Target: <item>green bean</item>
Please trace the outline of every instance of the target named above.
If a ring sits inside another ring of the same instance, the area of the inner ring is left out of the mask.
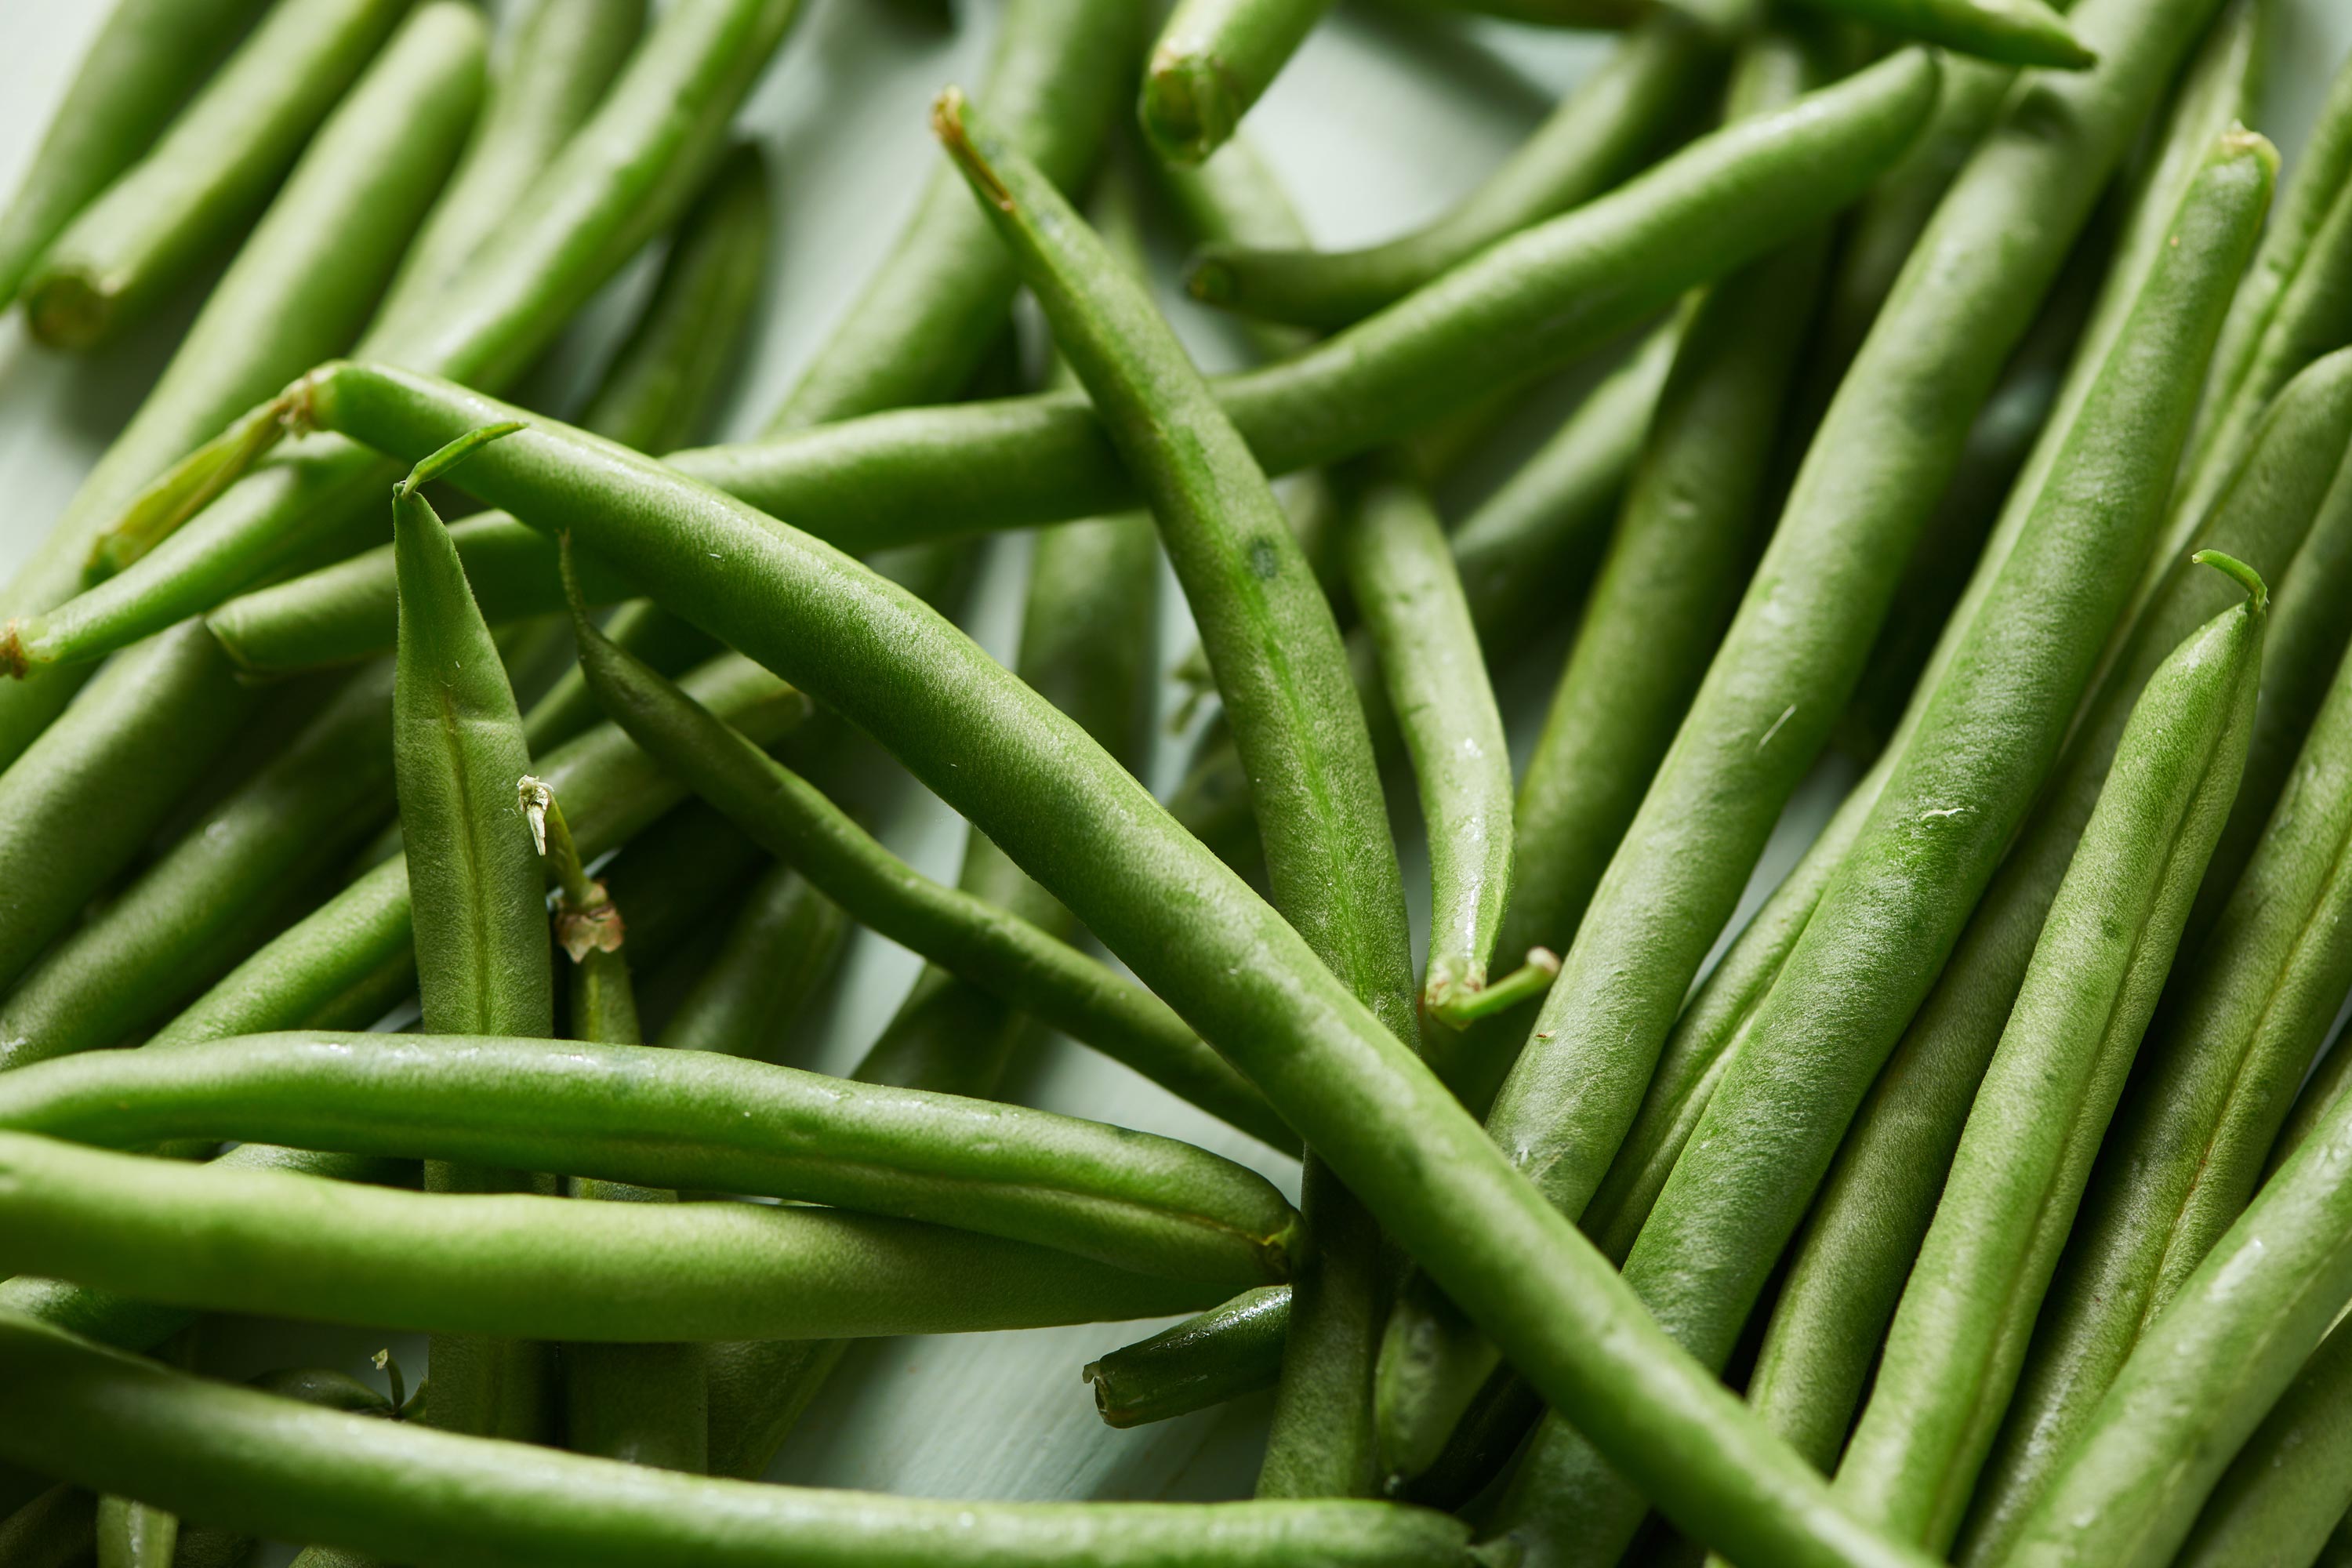
[[[2136,696],[2167,652],[2225,602],[2228,585],[2184,563],[2131,630],[2124,650],[2077,722],[2076,732],[2035,812],[1855,1120],[1800,1239],[1749,1388],[1751,1403],[1827,1468],[1845,1434],[1907,1270],[1925,1236],[1979,1081],[2011,1014],[2046,917],[2093,810]],[[2310,373],[2281,405],[2256,455],[2206,525],[2205,540],[2291,583],[2297,546],[2352,430],[2352,361]],[[2009,1406],[2011,1421],[2041,1418],[2040,1352],[2030,1354]],[[1976,1488],[1984,1509],[2011,1484],[2006,1436]],[[2071,1289],[2063,1272],[2044,1317],[2058,1317]],[[2276,651],[2265,644],[2265,674]]]
[[[1644,9],[1640,0],[1415,0],[1419,4],[1431,8],[1489,15],[1538,25],[1580,28],[1621,27],[1635,20]]]
[[[1868,1515],[1939,1552],[1952,1540],[2024,1356],[2027,1339],[2172,961],[2188,905],[2238,785],[2258,683],[2267,591],[2251,569],[2208,550],[2197,556],[2242,578],[2250,598],[2206,624],[2150,674],[2115,749],[2113,763],[2043,924],[2016,1002],[1971,1108],[1931,1224],[1890,1327],[1874,1388],[1837,1471],[1837,1488]]]
[[[1411,299],[1300,357],[1223,382],[1221,395],[1267,472],[1317,466],[1400,436],[1584,353],[1664,308],[1684,289],[1736,267],[1818,224],[1894,161],[1934,100],[1936,68],[1924,56],[1906,52],[1792,107],[1706,137],[1612,195],[1498,245]],[[1059,393],[954,408],[890,412],[748,445],[674,455],[673,465],[799,521],[856,553],[926,538],[1115,512],[1135,495],[1083,397]],[[326,507],[291,463],[265,466],[148,558],[51,616],[22,619],[0,650],[38,648],[35,658],[89,658],[172,619],[210,609],[331,535],[338,558],[364,540],[342,506]]]
[[[1152,46],[1139,108],[1139,119],[1156,153],[1175,163],[1199,163],[1232,137],[1243,118],[1329,7],[1330,0],[1180,0]]]
[[[1189,268],[1185,286],[1198,299],[1254,317],[1325,328],[1341,327],[1390,305],[1507,237],[1591,201],[1636,173],[1695,117],[1718,79],[1721,39],[1685,12],[1659,5],[1629,32],[1607,65],[1571,92],[1518,151],[1445,216],[1401,237],[1362,249],[1337,252],[1231,242],[1205,246]],[[1156,55],[1145,98],[1148,131],[1155,87],[1192,85],[1204,78],[1168,56],[1168,39],[1188,14],[1181,7]],[[1225,129],[1201,145],[1197,157],[1230,132]]]
[[[799,1013],[835,964],[848,931],[845,915],[794,870],[780,864],[762,873],[749,893],[716,954],[662,1033],[659,1043],[667,1048],[715,1053],[773,1063],[784,1053]]]
[[[540,175],[596,108],[643,36],[647,0],[538,0],[525,15],[509,24],[494,60],[485,110],[449,183],[404,257],[386,293],[373,335],[386,342],[416,329],[444,301],[486,240],[509,218]]]
[[[2326,1563],[2331,1537],[2340,1537],[2347,1506],[2352,1506],[2352,1453],[2347,1450],[2347,1356],[2352,1352],[2352,1336],[2332,1330],[2231,1461],[2206,1501],[2175,1561],[2185,1568],[2253,1568],[2263,1564]]]
[[[2015,1536],[2009,1561],[2035,1568],[2076,1563],[2136,1568],[2171,1562],[2217,1482],[2327,1334],[2352,1293],[2352,1249],[2347,1247],[2345,1171],[2352,1150],[2352,1122],[2339,1101],[2205,1258],[2140,1341]]]
[[[1341,548],[1358,604],[1380,653],[1382,674],[1412,760],[1428,833],[1433,910],[1422,1005],[1452,1025],[1451,1009],[1483,994],[1512,878],[1510,758],[1500,716],[1444,531],[1424,490],[1393,475],[1367,475],[1348,505]]]
[[[1924,718],[1747,1030],[1626,1259],[1625,1279],[1705,1364],[1720,1366],[1836,1152],[1854,1110],[1932,984],[2058,752],[2163,508],[2168,473],[2193,410],[2179,366],[2201,367],[2268,199],[2274,155],[2258,137],[2225,136],[2193,188],[2158,262],[2023,529],[1928,700]],[[1522,1463],[1499,1518],[1551,1551],[1613,1556],[1640,1523],[1642,1502],[1556,1411]],[[1629,839],[1650,851],[1614,861],[1583,931],[1617,910],[1610,889],[1639,867],[1654,880],[1681,868],[1661,853],[1671,838],[1689,856],[1687,823],[1652,815],[1681,794],[1665,784],[1702,735],[1750,770],[1759,737],[1787,727],[1789,712],[1739,732],[1706,722],[1712,693],[1753,716],[1781,697],[1738,658],[1749,651],[1737,625]],[[1569,1161],[1591,1156],[1558,1136],[1562,1123],[1505,1114],[1537,1053],[1524,1053],[1488,1123],[1490,1133],[1559,1193]],[[1741,618],[1760,626],[1799,611],[1784,524],[1769,551]],[[1603,972],[1578,966],[1580,938],[1538,1026],[1631,1028],[1627,1002],[1556,1009],[1551,1001]],[[2073,89],[2114,68],[2127,54],[2110,47],[2100,73],[2046,83]],[[1840,400],[1873,384],[1867,350]],[[1692,912],[1669,903],[1680,942]]]
[[[2063,16],[2042,0],[1808,0],[1813,8],[1885,30],[1895,37],[1938,45],[1971,56],[2005,64],[2081,70],[2097,64],[2098,55],[2077,38]]]
[[[36,337],[58,347],[89,349],[148,312],[220,250],[257,215],[302,147],[365,68],[407,8],[402,0],[332,0],[331,4],[274,7],[156,142],[48,243],[22,284],[28,322]],[[426,136],[462,134],[463,124],[451,131],[426,130]]]
[[[1033,1504],[898,1500],[877,1510],[871,1496],[689,1478],[308,1407],[189,1378],[40,1326],[0,1321],[0,1387],[10,1419],[0,1422],[0,1452],[40,1461],[79,1479],[272,1536],[346,1543],[394,1560],[524,1568],[691,1560],[721,1568],[788,1560],[815,1565],[945,1563],[979,1567],[1016,1562],[1076,1568],[1268,1568],[1308,1559],[1339,1568],[1429,1568],[1469,1563],[1465,1527],[1439,1514],[1385,1503]]]
[[[1503,932],[1503,952],[1564,948],[1702,679],[1761,543],[1766,490],[1787,395],[1818,298],[1830,236],[1825,231],[1716,287],[1686,321],[1591,599],[1519,788],[1517,857],[1522,869]],[[1394,1473],[1410,1478],[1434,1462],[1455,1422],[1497,1364],[1493,1348],[1455,1310],[1422,1286],[1405,1289],[1385,1333],[1379,1388],[1383,1458]],[[1750,51],[1734,99],[1749,112],[1796,98],[1823,66],[1785,38]]]
[[[522,1193],[410,1193],[278,1172],[214,1168],[192,1183],[178,1163],[97,1151],[10,1132],[0,1141],[11,1200],[0,1243],[8,1266],[210,1310],[265,1310],[308,1319],[454,1335],[599,1342],[836,1337],[980,1331],[1140,1317],[1199,1309],[1229,1287],[1134,1274],[1044,1247],[922,1223],[834,1210],[735,1203],[583,1203]],[[457,1431],[457,1384],[437,1369],[428,1408],[434,1426]]]
[[[1113,1352],[1087,1364],[1081,1374],[1093,1389],[1097,1411],[1108,1426],[1124,1428],[1168,1419],[1225,1402],[1241,1394],[1275,1387],[1280,1374],[1289,1318],[1290,1291],[1286,1286],[1260,1286],[1159,1333]]]
[[[90,1561],[95,1549],[93,1499],[86,1489],[60,1483],[41,1491],[0,1521],[0,1560],[16,1568],[75,1568]]]
[[[1247,767],[1276,904],[1328,965],[1402,1040],[1417,1039],[1410,936],[1400,870],[1370,739],[1335,618],[1263,473],[1147,294],[1038,171],[950,90],[934,106],[935,131],[982,203],[1150,504],[1202,637],[1244,765]],[[1301,1195],[1309,1244],[1298,1271],[1272,1435],[1257,1488],[1260,1496],[1368,1495],[1372,1485],[1369,1393],[1381,1299],[1378,1231],[1310,1152]]]
[[[1118,1268],[1234,1288],[1281,1279],[1296,1218],[1272,1185],[1246,1169],[1179,1142],[1023,1108],[846,1080],[702,1052],[657,1055],[658,1047],[481,1037],[276,1034],[128,1053],[97,1053],[0,1079],[0,1126],[123,1150],[161,1139],[202,1136],[547,1170],[646,1187],[702,1189],[791,1198],[943,1224],[1061,1249]]]
[[[1018,285],[1015,271],[951,170],[936,174],[890,253],[773,416],[769,429],[779,433],[888,409],[946,402],[964,388],[997,335]],[[983,99],[992,118],[1060,187],[1076,190],[1084,181],[1114,120],[1120,83],[1127,80],[1141,41],[1146,9],[1136,0],[1016,0],[1003,8]]]
[[[135,0],[110,11],[0,218],[0,304],[13,302],[23,279],[47,247],[68,223],[147,150],[262,7],[261,0]]]
[[[1651,1323],[1606,1263],[1529,1187],[1448,1094],[1318,961],[1295,931],[1184,832],[1079,729],[926,606],[835,551],[678,471],[544,422],[476,455],[467,485],[520,517],[555,520],[667,602],[691,603],[707,628],[797,673],[814,696],[887,746],[918,777],[979,827],[1240,1065],[1454,1299],[1475,1303],[1481,1324],[1540,1393],[1597,1434],[1613,1457],[1693,1530],[1759,1563],[1922,1564],[1917,1554],[1858,1529],[1826,1501],[1826,1486]],[[511,414],[506,405],[411,372],[338,364],[310,378],[310,418],[349,437],[421,450]]]
[[[281,889],[306,895],[327,869],[341,861],[390,802],[392,673],[388,661],[359,674],[257,773],[190,824],[168,851],[113,901],[45,952],[0,1003],[0,1064],[9,1067],[131,1041],[212,984],[299,911],[285,909]]]

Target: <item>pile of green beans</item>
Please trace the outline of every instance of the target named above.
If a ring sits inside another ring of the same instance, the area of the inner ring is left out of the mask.
[[[0,308],[25,308],[28,355],[156,345],[157,381],[0,597],[0,1568],[208,1568],[291,1547],[304,1568],[635,1563],[1378,1568],[2241,1568],[2352,1560],[2352,1049],[2328,1047],[2352,978],[2352,62],[2277,154],[2262,78],[2297,0],[1396,0],[1375,37],[1458,72],[1526,26],[1601,29],[1588,71],[1497,167],[1383,244],[1322,249],[1280,186],[1297,107],[1361,39],[1330,0],[1066,0],[836,9],[795,39],[800,0],[118,0],[0,218]],[[1099,1498],[1055,1479],[1036,1502],[810,1489],[796,1470],[878,1402],[958,1391],[872,1373],[873,1342],[944,1333],[966,1357],[1067,1355],[972,1443],[1128,1443]],[[833,320],[771,331],[841,47],[928,47],[966,26],[982,85],[929,101],[936,156]],[[1168,1502],[1118,1502],[1203,1436],[1221,1451]],[[1224,312],[1251,369],[1196,357],[1202,307]],[[959,821],[960,846],[905,832],[909,785]],[[301,1354],[245,1355],[302,1323]]]

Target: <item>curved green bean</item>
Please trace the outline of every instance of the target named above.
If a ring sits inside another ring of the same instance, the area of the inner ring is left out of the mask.
[[[96,345],[143,314],[185,280],[258,214],[281,177],[402,18],[405,0],[329,0],[322,4],[274,6],[156,143],[51,240],[22,284],[28,323],[37,338],[57,346],[82,349]]]
[[[1130,1270],[1236,1289],[1282,1279],[1297,1218],[1271,1184],[1242,1166],[1176,1141],[1014,1106],[852,1081],[703,1052],[659,1054],[657,1047],[483,1037],[277,1034],[126,1053],[97,1053],[0,1077],[0,1128],[121,1149],[182,1136],[255,1141],[349,1152],[443,1158],[659,1187],[790,1198],[942,1224],[1059,1249]]]
[[[2095,803],[2136,696],[2168,650],[2226,602],[2229,585],[2184,562],[2132,628],[2029,823],[1860,1111],[1800,1238],[1749,1387],[1750,1402],[1826,1467],[1832,1461],[1864,1388],[1873,1357],[1929,1222],[1980,1079],[2011,1014],[2045,919]],[[2282,404],[2255,458],[2208,521],[2205,541],[2291,584],[2298,546],[2352,426],[2352,357],[2328,370],[2315,368]],[[1976,1483],[1980,1531],[2014,1468],[2007,1435]],[[2010,1405],[2011,1422],[2041,1419],[2039,1350],[2030,1354]],[[2063,1316],[2071,1263],[2052,1288],[2045,1320]],[[2277,650],[2265,640],[2265,676]]]
[[[795,672],[826,705],[885,743],[928,785],[982,830],[1239,1063],[1441,1286],[1465,1302],[1537,1390],[1594,1433],[1613,1458],[1691,1530],[1754,1562],[1919,1565],[1925,1559],[1850,1522],[1826,1499],[1826,1485],[1656,1328],[1604,1260],[1512,1168],[1454,1100],[1320,963],[1295,931],[1182,829],[1076,726],[920,603],[824,544],[668,468],[545,422],[478,453],[467,472],[470,488],[520,517],[555,519],[664,600],[689,603],[712,631]],[[310,379],[310,417],[350,437],[427,452],[453,436],[511,416],[507,406],[415,373],[338,364]]]
[[[2173,1561],[2212,1489],[2323,1341],[2352,1294],[2352,1226],[2347,1226],[2346,1170],[2352,1169],[2352,1105],[2339,1100],[2191,1274],[2171,1304],[2136,1346],[2077,1441],[2012,1538],[2010,1560],[2024,1568],[2151,1568]]]
[[[692,1478],[329,1411],[190,1378],[41,1326],[0,1321],[1,1453],[68,1472],[76,1479],[276,1537],[343,1542],[396,1561],[436,1561],[475,1568],[603,1567],[686,1558],[717,1568],[751,1568],[789,1560],[819,1568],[929,1563],[985,1568],[1018,1562],[1055,1568],[1275,1568],[1309,1560],[1337,1568],[1462,1568],[1474,1561],[1464,1525],[1436,1513],[1386,1503],[1032,1504],[898,1499],[877,1510],[871,1496]]]
[[[1107,1426],[1124,1428],[1168,1419],[1225,1402],[1241,1394],[1275,1387],[1280,1376],[1290,1315],[1290,1291],[1288,1286],[1260,1286],[1146,1339],[1118,1349],[1084,1366],[1081,1376],[1092,1386],[1097,1410]]]
[[[1138,116],[1147,137],[1161,157],[1180,163],[1199,163],[1232,137],[1243,118],[1329,7],[1332,0],[1180,0],[1152,46],[1144,78]]]
[[[2058,752],[2161,516],[2170,466],[2187,432],[2195,392],[2178,370],[2203,364],[2267,203],[2276,156],[2258,136],[2224,137],[2200,176],[2151,277],[2022,530],[1927,701],[1924,716],[1735,1052],[1625,1261],[1624,1278],[1677,1338],[1709,1365],[1720,1366],[1842,1142],[1854,1111],[1932,984]],[[1704,777],[1754,776],[1759,742],[1793,724],[1789,707],[1743,731],[1720,722],[1805,694],[1786,685],[1826,640],[1818,624],[1770,679],[1739,661],[1750,649],[1738,622],[1628,840],[1584,926],[1621,914],[1610,890],[1639,872],[1654,881],[1681,871],[1667,847],[1693,858],[1684,791]],[[1642,1500],[1557,1411],[1538,1431],[1500,1517],[1552,1552],[1621,1552],[1641,1521]],[[1570,1178],[1598,1181],[1589,1150],[1560,1139],[1562,1105],[1512,1098],[1534,1064],[1563,1073],[1562,1052],[1542,1057],[1530,1046],[1488,1121],[1489,1131],[1559,1194]],[[1618,1061],[1633,1024],[1648,1024],[1625,997],[1587,998],[1568,989],[1599,983],[1600,948],[1623,964],[1633,943],[1578,942],[1538,1028],[1591,1028]],[[1782,616],[1830,614],[1818,583],[1791,581],[1790,530],[1783,521],[1740,616],[1759,637]],[[1693,910],[1644,898],[1641,910],[1696,948]],[[2111,49],[2100,71],[2038,85],[2035,93],[2097,81],[2126,57]],[[1840,576],[1862,569],[1847,552],[1815,552]],[[1807,459],[1812,469],[1841,445],[1825,432]],[[1862,476],[1818,471],[1815,483],[1843,489]],[[1875,382],[1859,363],[1840,402]],[[1729,814],[1724,797],[1713,795],[1708,826]],[[1675,769],[1704,748],[1715,765]],[[1558,1119],[1532,1121],[1530,1104]]]
[[[0,304],[14,302],[22,281],[46,247],[86,205],[145,153],[264,5],[262,0],[135,0],[113,7],[100,29],[0,217]]]
[[[2098,55],[2076,37],[2063,16],[2042,0],[1806,0],[1814,9],[1882,29],[1895,37],[1940,46],[1969,55],[2005,64],[2080,70],[2097,64]]]
[[[1954,1537],[2024,1356],[2027,1340],[2175,953],[2181,923],[2238,785],[2256,700],[2267,592],[2252,570],[2208,550],[2198,556],[2243,578],[2250,597],[2193,633],[2148,678],[2115,748],[2112,765],[2044,921],[2011,1016],[1971,1108],[1931,1224],[1890,1327],[1873,1393],[1837,1469],[1836,1489],[1890,1528],[1941,1552]]]
[[[1612,194],[1502,243],[1379,316],[1288,362],[1222,381],[1220,396],[1268,473],[1314,466],[1381,444],[1572,358],[1666,307],[1685,288],[1737,267],[1822,222],[1900,155],[1933,101],[1937,71],[1927,57],[1906,51],[1790,107],[1705,137]],[[1135,494],[1083,397],[1052,394],[958,407],[880,414],[747,445],[673,455],[672,464],[861,554],[891,543],[1117,511]],[[90,658],[152,627],[208,610],[331,538],[336,557],[374,536],[352,523],[352,498],[373,493],[351,475],[328,458],[266,465],[136,565],[53,615],[19,619],[12,646],[38,658]]]
[[[1198,299],[1252,317],[1324,328],[1342,327],[1389,305],[1515,233],[1594,199],[1633,174],[1697,116],[1718,80],[1723,40],[1684,11],[1660,5],[1627,33],[1606,65],[1570,92],[1526,143],[1446,215],[1398,238],[1361,249],[1339,252],[1227,242],[1204,246],[1188,268],[1185,287]]]

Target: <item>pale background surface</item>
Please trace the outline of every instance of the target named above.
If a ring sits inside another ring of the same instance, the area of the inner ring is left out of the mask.
[[[1265,1399],[1122,1434],[1102,1426],[1077,1373],[1083,1363],[1157,1326],[1143,1324],[865,1342],[847,1358],[777,1462],[772,1479],[946,1497],[1041,1499],[1245,1496],[1263,1437]],[[731,404],[712,438],[755,433],[887,247],[937,161],[924,108],[941,84],[981,85],[997,0],[963,0],[953,37],[929,31],[879,0],[814,0],[744,116],[772,155],[779,220],[764,310]],[[1605,40],[1471,20],[1450,29],[1455,47],[1440,47],[1376,14],[1345,6],[1318,33],[1251,118],[1248,131],[1288,184],[1318,242],[1343,246],[1382,238],[1441,211],[1503,156],[1605,49]],[[194,303],[91,362],[49,354],[28,342],[12,314],[0,331],[0,572],[26,557],[168,355]],[[10,188],[105,7],[96,0],[0,0],[0,190]],[[1063,1044],[1032,1081],[1034,1103],[1185,1137],[1244,1159],[1256,1148],[1114,1065]],[[2278,0],[2265,131],[2292,162],[2330,72],[2352,49],[2352,6],[2342,0]],[[892,1013],[917,965],[910,954],[863,933],[796,1061],[825,1070],[846,1071]],[[221,1338],[217,1370],[235,1376],[288,1364],[333,1364],[361,1376],[384,1336],[257,1320]],[[1009,661],[1018,632],[1026,539],[994,541],[964,622],[977,639]],[[886,820],[887,839],[928,874],[954,879],[964,825],[911,787]],[[642,264],[624,275],[547,372],[549,388],[576,386],[592,374],[647,275]],[[1832,773],[1801,794],[1767,857],[1750,900],[1781,874],[1834,804],[1841,780]],[[1516,744],[1524,749],[1558,658],[1540,656],[1505,683]],[[1235,346],[1213,318],[1171,293],[1170,310],[1204,366],[1237,363]],[[1160,729],[1148,781],[1164,792],[1178,776],[1189,742]],[[1163,603],[1163,669],[1192,639],[1171,579]],[[1425,863],[1409,842],[1406,871],[1418,921],[1425,916]],[[1392,781],[1391,798],[1413,816],[1409,781]],[[1267,1158],[1269,1172],[1295,1190],[1296,1168]],[[422,1347],[394,1341],[414,1379]]]

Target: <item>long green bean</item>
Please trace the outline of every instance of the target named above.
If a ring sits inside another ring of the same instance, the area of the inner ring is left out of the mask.
[[[401,20],[406,0],[329,0],[322,4],[275,6],[154,145],[49,242],[22,285],[28,321],[36,336],[57,346],[89,348],[151,310],[254,218],[308,141]]]
[[[2063,454],[1869,815],[1735,1052],[1626,1259],[1625,1278],[1673,1333],[1709,1365],[1721,1365],[1827,1169],[1860,1101],[1928,990],[2053,763],[2161,517],[2169,469],[2191,417],[2194,392],[2177,370],[2202,366],[2266,206],[2276,155],[2257,136],[2225,136],[2194,184],[2152,277],[2065,443]],[[1639,1525],[1643,1504],[1605,1460],[1556,1413],[1539,1431],[1513,1483],[1503,1517],[1549,1551],[1614,1556]],[[1759,680],[1734,660],[1744,643],[1737,625],[1628,842],[1650,838],[1649,854],[1613,862],[1603,890],[1639,866],[1663,878],[1665,844],[1688,840],[1690,824],[1664,816],[1675,759],[1696,752],[1710,691],[1721,691],[1736,711],[1804,693]],[[1507,1120],[1508,1083],[1488,1128],[1559,1192],[1568,1161],[1591,1158],[1546,1121],[1547,1143],[1531,1150],[1526,1115]],[[1796,609],[1781,528],[1741,615],[1759,627]],[[1709,736],[1718,753],[1755,753],[1758,739],[1793,723],[1785,706],[1776,720]],[[1625,1003],[1573,1014],[1628,1033]],[[1596,976],[1572,957],[1550,995]],[[1667,904],[1654,919],[1676,916],[1676,942],[1686,939],[1690,910]],[[2100,71],[2063,81],[2070,89],[2114,69],[2123,55],[2110,49]],[[1840,401],[1869,382],[1859,364]],[[1538,1032],[1564,1023],[1549,1002]],[[1597,898],[1586,932],[1610,906]]]
[[[2332,1330],[2223,1472],[2174,1561],[2186,1568],[2256,1568],[2273,1563],[2326,1563],[2326,1550],[2352,1504],[2352,1436],[2346,1421],[2347,1384],[2352,1384],[2352,1336]]]
[[[1906,52],[1794,105],[1704,138],[1619,190],[1503,243],[1390,310],[1290,362],[1222,381],[1221,397],[1268,473],[1315,466],[1379,444],[1571,359],[1665,307],[1684,289],[1740,265],[1822,221],[1900,155],[1934,100],[1937,68],[1925,56]],[[1135,495],[1084,399],[1065,394],[877,415],[747,445],[674,455],[673,464],[858,552],[926,538],[1115,512]],[[289,478],[318,465],[268,464],[142,561],[54,615],[21,619],[0,657],[89,658],[183,616],[208,610],[331,536],[339,556],[372,535]],[[479,384],[479,372],[448,366]]]
[[[1807,0],[1814,8],[1885,30],[1895,37],[1935,44],[1982,58],[2011,65],[2084,69],[2096,64],[2097,55],[2076,37],[2061,15],[2041,0]]]

